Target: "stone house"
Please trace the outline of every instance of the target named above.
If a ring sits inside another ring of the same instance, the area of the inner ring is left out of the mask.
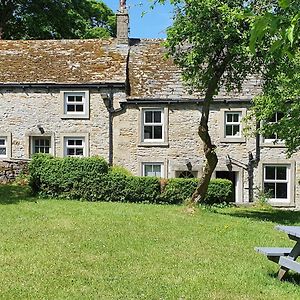
[[[201,141],[197,134],[197,126],[200,118],[203,98],[199,95],[191,94],[181,82],[180,71],[171,60],[164,59],[164,49],[160,40],[152,40],[128,39],[128,14],[126,8],[121,8],[117,15],[118,21],[117,39],[98,40],[4,41],[0,41],[0,160],[30,158],[32,154],[39,152],[48,153],[58,156],[103,156],[112,164],[124,166],[134,174],[142,176],[177,177],[200,177],[205,163]],[[210,119],[210,131],[214,142],[217,146],[219,161],[214,177],[232,179],[235,188],[234,201],[238,203],[247,203],[253,199],[252,187],[265,188],[273,190],[271,202],[274,206],[300,207],[300,188],[298,184],[300,177],[299,153],[286,159],[284,144],[280,143],[273,144],[276,137],[244,137],[242,119],[247,113],[251,101],[260,88],[260,81],[254,77],[246,80],[242,92],[229,95],[221,91],[212,105]],[[279,113],[273,119],[280,117]]]

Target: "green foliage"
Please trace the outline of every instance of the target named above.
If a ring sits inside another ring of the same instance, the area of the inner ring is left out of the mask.
[[[224,202],[228,203],[232,200],[233,186],[232,182],[226,179],[214,179],[210,181],[208,188],[207,194],[205,199],[205,203],[208,204],[219,204]]]
[[[115,165],[113,166],[109,169],[109,171],[110,173],[115,174],[119,174],[128,176],[132,176],[132,173],[127,169],[124,167]]]
[[[125,168],[114,167],[109,171],[108,166],[104,159],[96,157],[86,158],[55,158],[49,155],[37,154],[33,158],[29,166],[30,178],[30,185],[33,191],[43,196],[93,201],[159,203],[180,204],[190,197],[195,189],[198,181],[195,179],[171,179],[166,181],[163,190],[161,180],[156,177],[146,177],[128,176]],[[218,203],[229,200],[231,196],[232,184],[229,180],[215,179],[210,182],[205,203],[211,204]]]
[[[173,179],[169,179],[163,192],[161,198],[163,203],[178,204],[184,203],[187,199],[191,197],[197,186],[198,180],[196,179],[185,179],[175,178]],[[219,203],[228,202],[232,199],[232,182],[228,180],[224,179],[212,179],[209,184],[207,193],[205,199],[203,203],[208,204],[215,204]]]
[[[94,178],[100,177],[108,172],[108,163],[103,159],[98,157],[80,158],[69,157],[67,158],[55,158],[49,155],[38,154],[34,156],[29,166],[30,178],[29,182],[33,192],[39,192],[46,196],[58,196],[77,199],[81,197],[79,187],[84,180],[90,180]]]
[[[73,38],[104,38],[110,36],[115,36],[116,32],[116,23],[115,16],[112,10],[105,5],[102,1],[88,0],[63,0],[59,1],[47,0],[34,0],[30,1],[24,0],[12,0],[8,1],[0,1],[0,38],[7,39],[60,39],[64,38],[68,39]]]

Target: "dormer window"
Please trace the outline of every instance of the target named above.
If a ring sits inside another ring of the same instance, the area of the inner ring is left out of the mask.
[[[86,91],[80,92],[64,91],[62,92],[63,104],[63,114],[62,118],[89,118],[89,93]]]

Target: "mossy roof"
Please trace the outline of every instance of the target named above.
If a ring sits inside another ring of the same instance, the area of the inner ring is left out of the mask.
[[[127,48],[117,46],[116,39],[100,40],[92,40],[22,40],[16,41],[0,40],[0,83],[43,83],[66,84],[89,84],[93,83],[126,82],[126,70]]]

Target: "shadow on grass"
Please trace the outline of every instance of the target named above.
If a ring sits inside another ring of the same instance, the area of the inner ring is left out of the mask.
[[[289,211],[274,209],[262,210],[252,209],[249,209],[245,210],[237,210],[234,212],[225,212],[220,211],[218,212],[219,214],[228,215],[235,217],[247,218],[260,221],[267,221],[272,222],[278,224],[288,225],[299,224],[300,222],[300,211]]]
[[[285,276],[283,280],[282,281],[282,282],[286,282],[291,283],[296,285],[300,285],[300,274],[293,272],[289,271]],[[278,279],[277,278],[278,273],[277,272],[275,273],[271,272],[273,273],[269,273],[269,276],[273,278],[274,278]],[[279,270],[279,265],[278,268]]]
[[[34,202],[35,200],[30,193],[30,191],[29,187],[25,186],[21,186],[13,185],[5,184],[7,185],[0,185],[0,205],[11,204],[15,204],[24,201]]]

